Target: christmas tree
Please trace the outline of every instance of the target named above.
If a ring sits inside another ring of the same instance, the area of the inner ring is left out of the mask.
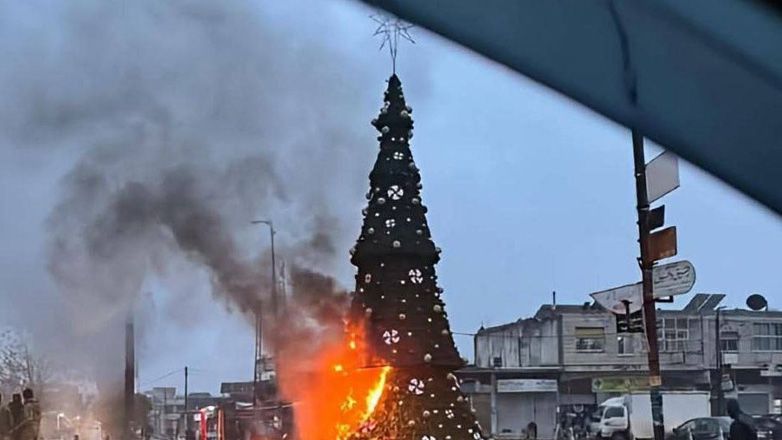
[[[426,219],[427,208],[421,202],[421,178],[412,156],[409,143],[413,135],[412,109],[406,105],[400,81],[394,73],[389,79],[383,108],[372,124],[379,132],[380,151],[370,176],[370,190],[367,194],[368,206],[364,211],[364,223],[351,260],[358,270],[351,312],[353,322],[363,326],[369,353],[369,366],[390,366],[383,395],[375,411],[352,438],[357,439],[454,440],[482,438],[480,428],[453,372],[464,364],[454,344],[435,271],[440,251],[433,243]]]

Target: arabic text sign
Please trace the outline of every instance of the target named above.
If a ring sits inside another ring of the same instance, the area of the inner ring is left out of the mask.
[[[557,392],[558,389],[557,380],[553,379],[502,379],[497,381],[497,392],[500,393],[527,392]]]
[[[635,284],[627,285],[591,294],[592,298],[603,307],[614,313],[623,315],[627,312],[626,307],[623,301],[629,301],[629,312],[633,313],[641,309],[643,303],[641,282]]]
[[[661,298],[683,294],[691,290],[695,282],[695,267],[688,261],[684,260],[677,262],[656,266],[653,270],[653,294],[655,298]],[[630,313],[634,313],[642,308],[643,302],[643,294],[641,282],[589,294],[595,301],[603,307],[616,314],[623,315],[627,312],[624,301],[628,301]]]
[[[653,290],[655,298],[667,297],[686,293],[690,291],[694,285],[695,281],[695,271],[694,266],[688,261],[684,260],[655,267],[653,271]]]
[[[612,377],[596,378],[592,379],[592,392],[613,393],[625,393],[633,391],[649,390],[649,379],[646,377],[642,377]]]

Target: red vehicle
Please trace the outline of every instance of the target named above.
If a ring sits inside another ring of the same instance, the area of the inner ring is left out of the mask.
[[[201,410],[198,419],[197,440],[274,440],[293,439],[293,414],[291,405],[284,403],[266,403],[254,409],[251,404],[235,402],[230,402],[214,407],[208,407]]]

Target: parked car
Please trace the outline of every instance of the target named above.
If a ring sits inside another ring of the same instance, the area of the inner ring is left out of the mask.
[[[732,419],[728,417],[700,417],[689,420],[674,428],[671,434],[668,438],[670,440],[728,440]]]
[[[782,440],[782,422],[779,415],[765,415],[761,416],[754,416],[755,424],[757,431],[758,440]]]

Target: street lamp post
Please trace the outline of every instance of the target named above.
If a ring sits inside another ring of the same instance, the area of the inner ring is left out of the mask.
[[[271,277],[272,283],[271,298],[272,316],[275,321],[278,313],[277,287],[276,270],[276,261],[274,239],[276,233],[272,220],[253,220],[251,224],[263,224],[269,226],[270,236],[271,258]],[[253,407],[255,407],[258,394],[259,376],[258,365],[259,359],[262,355],[262,325],[261,311],[256,309],[256,345],[254,365],[253,392]],[[272,347],[275,351],[274,356],[275,363],[277,361],[276,356],[276,347]]]

